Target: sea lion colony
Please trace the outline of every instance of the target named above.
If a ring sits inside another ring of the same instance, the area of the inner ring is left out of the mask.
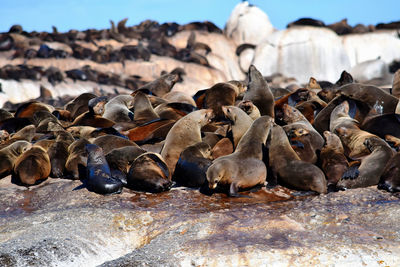
[[[149,82],[133,76],[122,79],[117,75],[98,72],[88,66],[63,73],[53,67],[47,69],[23,64],[17,66],[7,65],[0,69],[0,77],[4,79],[40,79],[43,75],[52,83],[61,83],[66,75],[73,80],[91,80],[101,84],[118,85],[132,90],[131,94],[116,94],[84,93],[74,98],[66,97],[54,100],[43,87],[39,98],[22,104],[7,103],[0,111],[0,136],[1,178],[11,174],[13,183],[29,187],[50,178],[81,179],[83,187],[100,194],[120,193],[123,187],[139,191],[162,192],[176,185],[200,188],[206,195],[217,189],[231,196],[241,196],[240,191],[264,186],[271,187],[279,184],[299,191],[311,191],[322,194],[339,190],[376,185],[390,191],[400,191],[400,172],[396,171],[400,139],[398,110],[399,70],[394,77],[393,87],[388,90],[355,82],[349,73],[344,71],[335,84],[310,78],[309,85],[270,89],[266,78],[253,65],[249,68],[246,81],[227,81],[199,91],[193,96],[171,90],[177,82],[183,81],[184,69],[176,69],[170,73],[162,73],[158,79]],[[171,23],[160,25],[149,20],[135,27],[126,27],[124,19],[110,30],[60,33],[54,28],[53,33],[27,33],[16,25],[0,37],[0,50],[12,52],[12,57],[72,57],[100,62],[135,60],[148,60],[150,54],[168,55],[180,60],[210,67],[203,54],[211,50],[206,44],[196,42],[193,32],[189,37],[186,48],[178,50],[164,38],[182,30],[222,31],[211,23],[193,23],[181,26]],[[118,50],[101,46],[96,52],[74,43],[80,39],[96,44],[96,40],[107,38],[120,41],[129,36],[141,41],[136,45],[123,46]],[[50,48],[42,43],[46,39],[70,44],[72,54]],[[38,51],[29,48],[32,44],[39,45]]]

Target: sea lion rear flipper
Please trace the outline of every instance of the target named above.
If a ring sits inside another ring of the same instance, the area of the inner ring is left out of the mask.
[[[236,183],[231,183],[229,190],[229,196],[232,197],[239,197],[252,198],[251,196],[239,194],[238,191],[239,188],[238,187]]]

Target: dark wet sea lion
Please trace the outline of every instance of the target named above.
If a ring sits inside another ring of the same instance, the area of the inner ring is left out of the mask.
[[[103,194],[110,194],[121,193],[122,189],[122,182],[117,179],[112,178],[110,169],[106,160],[104,156],[103,151],[99,146],[92,144],[88,144],[85,146],[88,154],[87,165],[87,172],[86,179],[82,181],[86,186],[88,190],[96,193]]]
[[[379,136],[383,138],[387,135],[391,135],[400,138],[400,114],[388,113],[390,114],[383,114],[374,116],[370,118],[366,118],[365,120],[360,127],[362,129],[371,133]]]
[[[314,164],[317,162],[318,158],[316,151],[320,149],[315,149],[312,142],[312,138],[310,133],[308,130],[299,128],[301,129],[293,129],[288,132],[287,133],[291,146],[300,158],[301,160]]]
[[[181,152],[187,147],[196,143],[201,142],[201,134],[200,130],[202,127],[210,122],[213,116],[212,110],[208,109],[204,109],[190,113],[176,122],[172,127],[168,133],[165,139],[165,143],[161,153],[162,158],[164,159],[167,164],[169,168],[171,173],[173,174],[175,167],[176,163],[178,160]]]
[[[33,146],[29,142],[22,140],[19,141],[16,141],[6,147],[1,149],[0,152],[0,178],[2,178],[10,174],[11,174],[12,171],[14,167],[15,161],[19,155],[20,155],[31,148]]]
[[[172,185],[171,176],[167,165],[160,155],[156,153],[149,152],[141,155],[137,157],[130,167],[129,172],[127,178],[127,187],[131,189],[156,193],[169,190]]]
[[[249,83],[247,89],[244,95],[243,100],[249,100],[253,102],[257,106],[259,110],[261,115],[267,115],[274,118],[274,97],[267,83],[264,79],[260,72],[258,71],[254,65],[251,65],[249,69],[249,75],[248,73]]]
[[[282,127],[275,125],[271,130],[271,140],[269,148],[269,162],[273,173],[272,174],[280,183],[298,190],[303,190],[307,191],[310,190],[319,193],[327,193],[327,187],[324,173],[317,166],[300,160],[300,158],[292,148],[286,135]]]
[[[28,150],[23,153],[16,159],[13,171],[14,175],[14,180],[16,183],[20,183],[24,185],[34,185],[48,178],[50,174],[51,170],[51,166],[50,159],[48,155],[46,150],[42,147],[38,145],[34,145],[31,149]]]
[[[209,158],[211,155],[211,148],[208,144],[203,142],[200,142],[196,144],[188,147],[182,152],[176,165],[175,171],[173,176],[173,180],[180,184],[184,186],[191,187],[199,187],[203,185],[206,181],[206,172],[208,168],[213,162]]]
[[[114,178],[118,178],[125,185],[127,184],[126,177],[128,170],[129,172],[129,167],[137,157],[146,152],[145,150],[139,147],[133,146],[126,146],[111,150],[110,152],[105,155],[105,157],[109,165],[112,174]]]
[[[345,155],[344,154],[344,149],[339,137],[335,134],[325,130],[324,135],[326,142],[320,153],[321,167],[324,172],[326,176],[328,189],[333,190],[337,183],[348,168],[349,164]]]
[[[367,147],[371,154],[370,154],[361,160],[361,164],[358,168],[358,174],[354,177],[349,177],[343,176],[341,180],[337,184],[338,187],[348,189],[355,188],[366,187],[378,184],[387,164],[392,157],[394,153],[390,147],[385,141],[378,137],[370,137],[364,140],[363,145]]]

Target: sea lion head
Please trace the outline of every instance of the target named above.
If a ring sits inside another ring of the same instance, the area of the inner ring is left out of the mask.
[[[32,144],[29,142],[22,140],[18,141],[17,141],[11,144],[10,147],[13,152],[15,152],[15,154],[19,155],[32,148]]]
[[[209,184],[209,188],[211,189],[215,189],[222,178],[223,180],[224,172],[224,168],[221,168],[219,163],[217,162],[213,164],[207,169],[206,176]]]
[[[88,154],[88,159],[87,164],[103,164],[104,162],[104,157],[102,148],[94,144],[87,144],[86,143],[85,148]]]
[[[283,114],[284,112],[283,120],[287,123],[291,123],[305,119],[304,115],[298,110],[290,105],[284,104],[283,107]]]

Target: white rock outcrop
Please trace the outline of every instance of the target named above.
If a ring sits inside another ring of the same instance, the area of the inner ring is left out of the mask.
[[[363,82],[377,78],[383,78],[389,75],[388,70],[388,65],[383,60],[379,59],[374,59],[372,60],[368,60],[360,63],[356,65],[351,68],[350,73],[353,77],[355,79],[360,82]]]
[[[349,58],[339,36],[329,29],[305,26],[294,27],[284,30],[275,32],[268,36],[266,40],[256,47],[253,63],[263,75],[267,76],[276,73],[280,73],[288,77],[295,77],[300,83],[306,83],[311,76],[319,80],[325,80],[334,82],[339,78],[342,71],[350,69],[350,63]]]
[[[225,34],[229,37],[238,45],[244,43],[248,43],[256,45],[260,43],[269,35],[274,31],[274,29],[266,13],[265,13],[259,8],[255,6],[250,5],[247,1],[240,3],[236,5],[231,14],[226,24],[225,29]]]
[[[349,57],[350,63],[352,67],[362,62],[379,58],[388,64],[396,59],[399,60],[400,58],[400,39],[394,36],[389,32],[385,33],[373,32],[375,33],[358,34],[354,34],[346,35],[341,37],[343,45]]]

